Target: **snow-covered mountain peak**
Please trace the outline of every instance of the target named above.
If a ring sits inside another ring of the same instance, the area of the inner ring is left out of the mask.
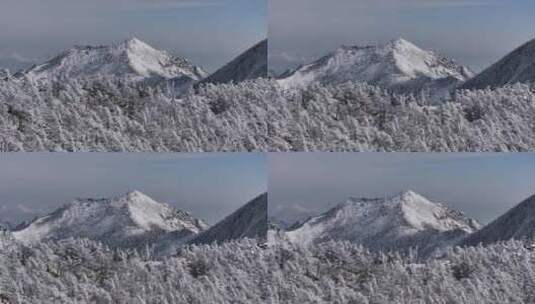
[[[331,240],[346,240],[361,243],[373,248],[391,248],[403,243],[409,246],[419,246],[427,248],[432,248],[442,242],[450,242],[475,231],[479,228],[477,222],[464,216],[461,212],[450,209],[440,204],[432,202],[414,191],[405,191],[395,195],[382,198],[350,198],[328,211],[305,222],[294,230],[287,233],[290,240],[300,243],[316,243]],[[436,244],[431,241],[436,240]]]
[[[128,192],[124,195],[118,197],[109,201],[112,203],[117,203],[122,204],[128,206],[154,206],[161,209],[168,207],[168,205],[163,203],[157,202],[142,192],[137,190],[133,190]]]
[[[398,50],[401,51],[405,50],[414,51],[422,51],[421,49],[411,42],[401,37],[390,41],[386,44],[386,48],[390,48],[394,50]]]
[[[351,198],[334,208],[335,211],[341,211],[342,216],[354,216],[370,210],[379,208],[385,213],[397,218],[401,224],[416,230],[420,230],[433,229],[439,231],[444,231],[460,229],[469,233],[479,229],[479,225],[474,221],[467,218],[461,212],[450,209],[439,203],[432,202],[423,196],[411,190],[407,190],[395,195],[383,198]]]
[[[441,203],[434,203],[430,201],[422,195],[412,190],[405,190],[395,195],[385,199],[385,203],[399,204],[401,206],[412,206],[416,207],[433,206],[437,206],[442,207]]]
[[[131,37],[123,42],[127,47],[132,48],[148,48],[153,49],[151,46],[136,37]]]
[[[400,193],[400,196],[404,197],[415,198],[423,198],[423,196],[412,190],[405,190]]]
[[[431,228],[439,231],[462,230],[468,233],[472,233],[480,228],[480,225],[474,220],[465,217],[463,213],[446,207],[439,203],[435,203],[430,201],[418,193],[411,191],[406,191],[396,197],[392,200],[394,203],[398,202],[401,211],[406,221],[412,226],[418,229],[426,229]]]
[[[197,81],[208,75],[202,69],[191,64],[184,58],[172,55],[165,51],[158,50],[146,43],[136,38],[131,38],[122,42],[107,46],[76,46],[42,64],[34,66],[17,74],[18,77],[25,76],[36,81],[48,81],[77,78],[94,78],[106,76],[119,77],[134,81],[142,81],[158,79],[169,79],[182,78],[191,82]]]
[[[304,86],[316,82],[327,84],[335,84],[349,81],[364,82],[401,92],[414,92],[426,89],[445,93],[473,75],[468,68],[459,65],[453,60],[437,55],[430,51],[423,50],[407,40],[401,38],[382,45],[372,46],[342,46],[326,56],[312,63],[303,66],[285,75],[279,82],[282,86]]]
[[[136,190],[133,190],[126,193],[126,196],[132,198],[138,197],[143,198],[150,198],[144,194],[140,191]]]
[[[21,241],[29,243],[49,239],[59,239],[71,237],[84,237],[101,241],[112,245],[121,246],[134,243],[143,243],[155,241],[166,234],[181,232],[184,237],[191,237],[209,227],[200,220],[193,217],[188,213],[171,207],[167,204],[158,202],[139,191],[133,191],[124,195],[108,199],[78,199],[46,216],[37,219],[21,230],[15,232],[14,236]]]

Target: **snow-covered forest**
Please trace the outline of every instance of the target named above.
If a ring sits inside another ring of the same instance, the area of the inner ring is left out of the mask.
[[[105,80],[73,81],[52,84],[38,87],[29,81],[7,81],[2,83],[0,91],[1,108],[0,112],[0,150],[5,151],[206,151],[252,150],[256,147],[265,147],[266,133],[266,109],[259,101],[260,84],[250,83],[233,86],[214,86],[208,85],[197,94],[190,93],[179,99],[174,97],[173,88],[151,87],[130,83],[126,83],[122,80],[106,78]]]
[[[279,101],[268,105],[276,109],[270,111],[270,120],[277,123],[274,134],[292,134],[287,139],[285,147],[291,150],[320,151],[408,151],[439,152],[470,151],[522,151],[533,150],[535,142],[535,130],[532,117],[535,113],[535,95],[528,85],[519,85],[492,90],[462,91],[456,92],[451,102],[435,104],[424,94],[417,96],[392,94],[379,88],[357,83],[346,83],[341,85],[324,86],[318,85],[303,89],[294,89],[281,92]]]
[[[397,95],[374,86],[352,82],[334,85],[315,85],[305,88],[283,88],[274,80],[261,79],[234,84],[206,85],[177,97],[174,90],[163,85],[152,87],[107,77],[99,80],[76,80],[38,85],[29,79],[8,79],[0,81],[0,151],[268,151],[522,151],[535,150],[535,94],[531,86],[521,84],[494,89],[456,91],[451,101],[435,104],[424,93],[416,95]]]
[[[207,245],[181,250],[176,256],[158,260],[153,257],[150,249],[138,251],[113,250],[99,243],[81,239],[71,239],[58,242],[40,243],[30,248],[4,238],[0,244],[0,303],[263,303],[269,296],[271,288],[267,283],[270,277],[268,251],[264,251],[261,244],[251,239],[214,246]]]
[[[415,254],[373,253],[358,245],[345,242],[327,242],[311,248],[286,242],[272,234],[268,245],[247,239],[216,245],[192,246],[181,250],[174,256],[157,259],[152,256],[150,249],[139,251],[112,250],[98,243],[82,239],[42,243],[29,247],[14,242],[6,233],[0,239],[0,279],[0,303],[464,303],[532,303],[535,299],[535,252],[527,242],[511,241],[488,246],[447,249],[440,255],[427,260],[419,260]]]
[[[425,260],[418,259],[416,254],[403,255],[396,253],[375,253],[369,252],[361,246],[345,242],[330,242],[321,244],[313,248],[307,248],[282,242],[274,242],[278,245],[270,247],[278,263],[273,276],[285,282],[280,285],[274,284],[277,291],[277,300],[283,303],[461,303],[532,303],[535,298],[534,288],[535,280],[535,253],[529,247],[528,243],[512,241],[484,247],[449,248],[441,255]]]

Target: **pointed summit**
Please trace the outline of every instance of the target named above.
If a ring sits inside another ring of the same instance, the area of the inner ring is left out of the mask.
[[[420,199],[424,198],[423,196],[412,190],[405,190],[399,193],[401,194],[397,195],[403,198],[416,198]]]
[[[428,89],[433,94],[446,96],[450,91],[466,80],[469,75],[468,68],[460,66],[450,59],[439,56],[432,52],[423,50],[403,38],[399,38],[383,45],[363,47],[356,46],[352,47],[342,47],[322,58],[314,62],[299,68],[285,75],[279,80],[280,84],[286,87],[297,86],[305,86],[315,82],[326,84],[337,84],[350,81],[355,82],[362,82],[382,87],[400,93],[413,93]]]
[[[124,46],[128,51],[133,52],[140,52],[144,51],[153,52],[163,52],[157,50],[153,47],[147,43],[135,37],[132,37],[117,45],[116,47],[120,48],[120,46]]]
[[[14,237],[26,243],[31,243],[46,240],[57,240],[71,237],[80,238],[87,238],[103,242],[114,247],[136,247],[154,243],[170,234],[175,234],[179,232],[184,242],[207,228],[206,224],[183,211],[172,208],[167,204],[158,202],[139,191],[133,191],[123,195],[109,199],[78,199],[46,216],[38,218],[21,230],[14,232]]]
[[[235,83],[247,80],[259,78],[267,78],[268,74],[267,53],[268,55],[268,43],[267,39],[258,43],[240,55],[220,69],[201,82],[204,83],[224,83],[235,82]]]
[[[389,45],[395,48],[409,48],[421,50],[421,49],[411,42],[401,37],[400,38],[393,40],[389,41],[387,45]]]
[[[125,40],[124,43],[127,44],[131,44],[129,45],[136,44],[140,44],[147,45],[146,43],[134,36],[132,36],[132,37]]]
[[[453,243],[468,234],[478,229],[476,222],[466,217],[460,212],[447,208],[440,204],[432,202],[414,191],[405,191],[396,195],[384,198],[360,199],[351,198],[328,211],[303,223],[300,227],[287,233],[289,239],[295,242],[307,244],[321,243],[330,240],[344,240],[359,243],[371,249],[403,250],[417,246],[425,252],[431,251],[438,247]]]
[[[202,69],[191,64],[184,58],[173,56],[164,51],[158,50],[137,38],[133,37],[120,43],[109,46],[78,46],[66,51],[44,63],[30,68],[17,74],[17,77],[27,77],[38,82],[58,81],[63,79],[84,78],[89,79],[105,77],[114,77],[137,82],[150,82],[173,79],[178,79],[184,86],[198,81],[207,75]]]
[[[236,239],[245,238],[253,238],[266,239],[268,227],[267,218],[268,198],[268,194],[265,193],[255,198],[218,223],[195,238],[190,242],[196,244],[204,244],[219,243]]]
[[[136,199],[152,200],[152,199],[140,191],[136,190],[133,190],[128,192],[122,197],[129,199],[129,200]]]

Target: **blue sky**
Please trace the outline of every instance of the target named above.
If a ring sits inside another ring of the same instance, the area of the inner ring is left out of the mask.
[[[379,44],[402,37],[413,42],[422,48],[436,51],[470,67],[477,72],[493,63],[517,47],[535,37],[535,19],[533,15],[535,8],[535,1],[521,0],[360,0],[336,0],[332,1],[316,0],[272,0],[269,11],[270,17],[269,31],[270,35],[270,68],[280,71],[303,62],[314,60],[341,45],[368,45]]]
[[[513,153],[509,154],[445,153],[296,153],[294,154],[270,154],[268,159],[269,181],[269,211],[271,215],[287,217],[291,221],[303,216],[318,214],[343,201],[351,196],[362,197],[379,197],[390,196],[405,190],[413,190],[436,202],[441,202],[448,206],[461,211],[483,223],[487,223],[528,197],[535,194],[535,154]]]
[[[41,61],[75,45],[98,45],[118,42],[134,36],[160,49],[164,49],[187,58],[211,71],[219,67],[267,36],[267,0],[81,0],[2,0],[0,12],[0,66],[16,67],[35,61]]]
[[[174,206],[187,211],[211,224],[216,222],[267,190],[266,160],[264,155],[255,153],[211,154],[181,154],[75,153],[70,154],[56,153],[14,153],[0,155],[0,219],[15,223],[23,219],[29,219],[37,215],[44,215],[69,202],[76,198],[94,198],[113,197],[134,190],[138,190],[161,202],[166,202]]]

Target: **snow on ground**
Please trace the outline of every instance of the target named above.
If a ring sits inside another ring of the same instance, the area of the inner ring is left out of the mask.
[[[108,77],[105,81],[85,80],[39,87],[22,80],[0,82],[0,151],[172,151],[177,152],[226,151],[389,151],[432,152],[535,151],[535,94],[529,85],[518,85],[490,90],[460,91],[455,94],[454,100],[430,106],[427,95],[416,96],[392,94],[377,87],[351,82],[338,85],[285,89],[272,80],[258,80],[232,84],[207,85],[178,98],[164,88],[152,89]]]
[[[535,253],[527,249],[524,243],[512,241],[488,246],[450,249],[438,258],[419,260],[410,255],[370,252],[360,246],[344,242],[332,242],[313,247],[304,247],[278,240],[266,247],[255,240],[240,240],[217,245],[206,245],[186,248],[174,256],[156,260],[147,250],[137,253],[110,249],[98,243],[86,240],[68,240],[61,242],[43,242],[31,247],[22,246],[0,236],[0,271],[0,300],[9,303],[226,303],[374,303],[380,304],[401,303],[450,303],[455,304],[510,303],[517,304],[532,303],[535,297],[533,281],[535,270]]]

